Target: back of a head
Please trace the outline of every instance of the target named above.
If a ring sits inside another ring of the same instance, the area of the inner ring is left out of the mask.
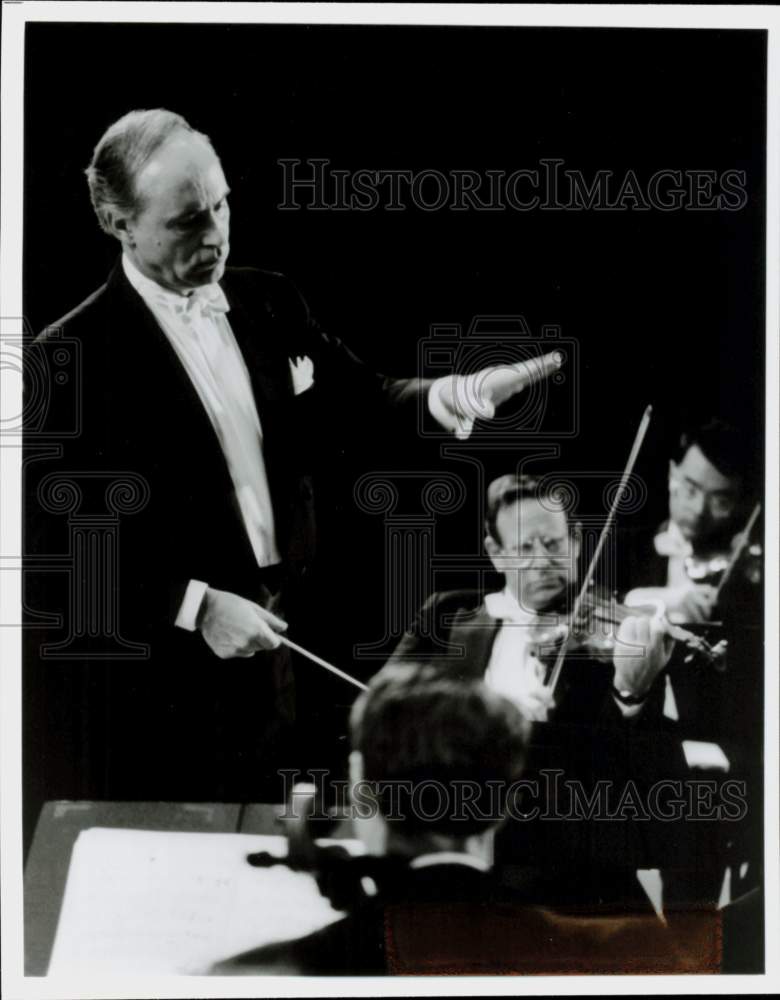
[[[85,171],[89,187],[91,200],[101,226],[106,232],[111,233],[104,214],[112,209],[131,214],[137,210],[135,180],[142,169],[161,145],[177,131],[199,136],[209,143],[208,137],[198,132],[179,114],[159,108],[148,110],[133,110],[109,126],[96,145],[91,162]]]
[[[501,797],[522,772],[530,728],[511,701],[490,690],[479,680],[464,681],[444,674],[434,667],[407,663],[388,666],[378,673],[353,708],[351,719],[352,747],[362,754],[365,780],[379,785],[378,805],[386,821],[397,822],[408,834],[433,833],[462,837],[481,832],[501,819],[499,808]],[[462,808],[464,795],[470,795],[474,804],[470,809]]]

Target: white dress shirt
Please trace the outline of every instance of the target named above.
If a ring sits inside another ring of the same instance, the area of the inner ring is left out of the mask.
[[[552,635],[557,622],[557,616],[539,616],[522,608],[506,587],[503,591],[486,594],[485,606],[489,615],[502,623],[494,642],[484,680],[487,686],[513,701],[523,710],[529,695],[543,687],[545,668],[533,651],[539,640],[539,633],[541,626]]]
[[[691,586],[691,581],[686,568],[686,559],[692,555],[693,549],[691,544],[685,539],[676,523],[670,520],[665,530],[654,537],[654,548],[658,554],[667,558],[667,588],[687,588]],[[668,672],[665,677],[665,686],[663,714],[672,721],[679,721],[679,711],[676,700],[673,683]]]
[[[555,641],[556,631],[564,636],[567,626],[560,624],[558,615],[540,615],[522,608],[512,593],[506,587],[503,591],[490,593],[485,596],[485,605],[488,615],[503,622],[494,642],[484,680],[487,686],[513,701],[523,712],[527,704],[528,696],[544,686],[545,667],[535,655],[534,649],[541,641],[547,646]],[[631,718],[641,711],[642,705],[626,705],[618,699],[613,697],[614,703],[625,718]]]
[[[171,344],[194,386],[218,437],[228,467],[243,520],[258,567],[266,567],[281,562],[276,543],[273,511],[263,455],[263,435],[247,369],[227,318],[230,307],[221,288],[216,284],[202,286],[186,296],[164,288],[142,274],[127,256],[123,254],[122,265],[127,279],[148,306]],[[444,377],[433,382],[428,395],[429,410],[440,424],[462,438],[469,437],[477,412],[472,416],[456,418],[442,404],[439,394]],[[196,618],[208,586],[206,581],[190,580],[174,624],[189,630],[196,629]],[[296,394],[311,386],[314,376],[309,359],[297,359],[290,367]]]
[[[675,521],[669,521],[666,529],[655,536],[654,541],[654,548],[659,555],[667,558],[667,587],[687,587],[692,584],[686,566],[686,560],[693,554],[693,548],[690,542],[685,539]]]
[[[258,567],[265,567],[281,562],[275,537],[274,518],[263,454],[263,436],[245,363],[227,318],[229,306],[221,288],[217,284],[203,286],[187,296],[165,289],[142,274],[125,254],[122,259],[125,276],[150,309],[171,344],[198,394],[216,433],[227,464],[244,524]],[[196,616],[209,583],[191,580],[176,619],[177,625],[194,631]]]

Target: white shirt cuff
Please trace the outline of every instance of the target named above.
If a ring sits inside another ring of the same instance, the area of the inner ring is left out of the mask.
[[[449,375],[435,380],[430,387],[428,397],[428,404],[429,410],[434,419],[445,429],[453,432],[458,439],[465,440],[470,436],[476,418],[488,416],[485,407],[479,408],[472,399],[473,393],[467,390],[467,377]],[[457,379],[455,390],[461,412],[457,413],[452,412],[442,401],[440,393],[444,383],[453,379]]]
[[[196,580],[190,580],[175,621],[175,626],[191,631],[195,631],[197,627],[197,618],[203,599],[209,584]]]

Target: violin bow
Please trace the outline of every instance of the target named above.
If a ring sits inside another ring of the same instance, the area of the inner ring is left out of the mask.
[[[723,574],[716,590],[716,602],[719,599],[724,586],[728,581],[739,559],[742,555],[749,544],[750,536],[761,511],[761,504],[760,502],[755,505],[747,522],[742,532],[738,543]]]
[[[573,607],[571,618],[572,622],[577,621],[587,592],[592,582],[597,564],[607,538],[616,518],[617,509],[622,499],[643,443],[652,415],[652,405],[647,405],[639,424],[629,456],[609,512]],[[560,677],[571,635],[570,630],[557,654],[548,684],[550,691],[554,692]]]

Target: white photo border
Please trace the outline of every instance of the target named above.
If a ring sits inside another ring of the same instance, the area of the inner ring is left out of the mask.
[[[211,3],[168,3],[4,2],[0,85],[2,89],[2,235],[0,241],[0,294],[3,336],[19,336],[22,312],[22,265],[24,30],[28,22],[145,22],[480,25],[588,27],[765,29],[768,33],[766,316],[766,520],[765,801],[766,971],[765,975],[564,977],[350,979],[256,978],[249,979],[125,978],[120,981],[94,976],[87,982],[23,976],[21,790],[21,637],[18,629],[0,627],[0,672],[2,891],[3,916],[2,953],[3,995],[11,1000],[28,998],[285,996],[544,995],[655,993],[775,993],[780,983],[780,899],[778,817],[778,685],[779,527],[778,426],[780,300],[777,293],[780,262],[780,11],[777,7],[729,5],[526,5]],[[14,555],[21,552],[21,442],[0,448],[0,605],[0,621],[18,620],[21,606],[21,573]],[[21,373],[2,371],[2,418],[21,411]]]

